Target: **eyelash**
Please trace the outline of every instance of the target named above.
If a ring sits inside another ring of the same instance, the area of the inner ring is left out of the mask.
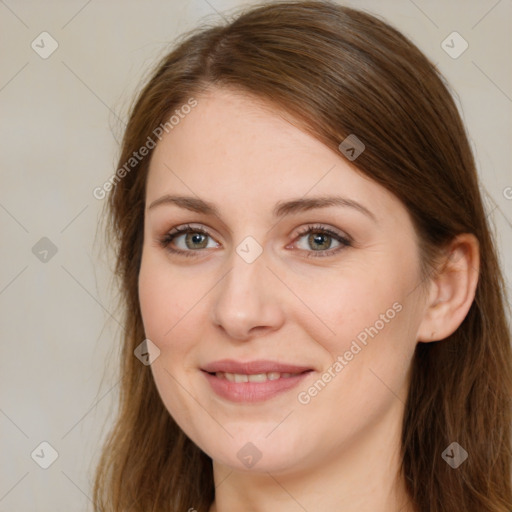
[[[342,245],[333,249],[328,249],[320,251],[306,251],[306,257],[325,257],[330,256],[348,247],[351,247],[353,243],[351,239],[321,225],[311,225],[304,228],[297,234],[297,238],[301,238],[306,235],[312,233],[325,234],[331,236]],[[183,255],[187,257],[196,257],[201,250],[189,250],[185,251],[176,249],[170,247],[171,242],[178,236],[185,233],[200,233],[210,237],[208,232],[202,228],[185,225],[184,226],[176,228],[168,233],[159,241],[161,246],[172,253]]]

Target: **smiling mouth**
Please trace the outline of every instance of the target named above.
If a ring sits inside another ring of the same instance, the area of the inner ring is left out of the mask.
[[[307,371],[294,373],[284,372],[272,372],[252,374],[244,374],[224,372],[207,372],[210,374],[220,379],[224,379],[230,382],[241,383],[251,382],[254,383],[259,383],[269,381],[274,381],[280,379],[284,379],[298,376],[312,370],[305,370]]]
[[[209,372],[204,370],[201,372],[206,378],[211,390],[219,397],[230,402],[239,403],[260,403],[284,394],[296,387],[314,370],[308,369],[309,370],[298,371],[294,373],[290,372],[280,372],[274,371],[255,373],[234,373],[222,371]]]

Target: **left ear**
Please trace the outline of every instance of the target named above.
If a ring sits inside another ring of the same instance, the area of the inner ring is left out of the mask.
[[[474,299],[480,269],[479,244],[474,234],[464,233],[454,238],[448,248],[448,252],[436,277],[432,279],[425,311],[417,333],[417,341],[422,342],[438,341],[446,338],[458,328],[466,316]]]

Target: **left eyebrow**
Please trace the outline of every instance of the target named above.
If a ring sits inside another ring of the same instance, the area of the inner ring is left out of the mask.
[[[277,203],[273,211],[274,217],[280,217],[298,212],[307,211],[312,209],[323,208],[334,206],[346,207],[355,209],[372,219],[375,222],[377,222],[376,216],[366,207],[354,200],[353,200],[339,196],[323,196],[321,197],[303,198]]]
[[[273,210],[274,217],[282,217],[294,213],[335,206],[353,208],[367,216],[377,223],[376,216],[366,207],[354,200],[338,196],[322,196],[320,197],[302,198],[285,201],[281,201],[276,204]],[[152,202],[148,209],[149,210],[157,206],[165,204],[173,204],[179,207],[198,213],[215,216],[221,218],[218,208],[212,203],[208,202],[196,197],[188,196],[165,195]]]

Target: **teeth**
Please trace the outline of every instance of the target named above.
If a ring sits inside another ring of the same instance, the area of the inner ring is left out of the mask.
[[[235,377],[234,374],[229,374],[222,372],[218,372],[217,371],[216,376],[220,378],[225,378],[229,381],[233,382],[235,381]]]
[[[216,377],[225,379],[231,382],[235,382],[239,383],[244,382],[264,382],[268,380],[276,380],[280,378],[288,378],[299,374],[287,373],[273,372],[254,374],[249,375],[241,374],[236,374],[224,372],[216,372]]]
[[[248,377],[248,381],[251,382],[263,382],[267,380],[267,376],[265,373],[261,373],[259,374],[249,375]]]

